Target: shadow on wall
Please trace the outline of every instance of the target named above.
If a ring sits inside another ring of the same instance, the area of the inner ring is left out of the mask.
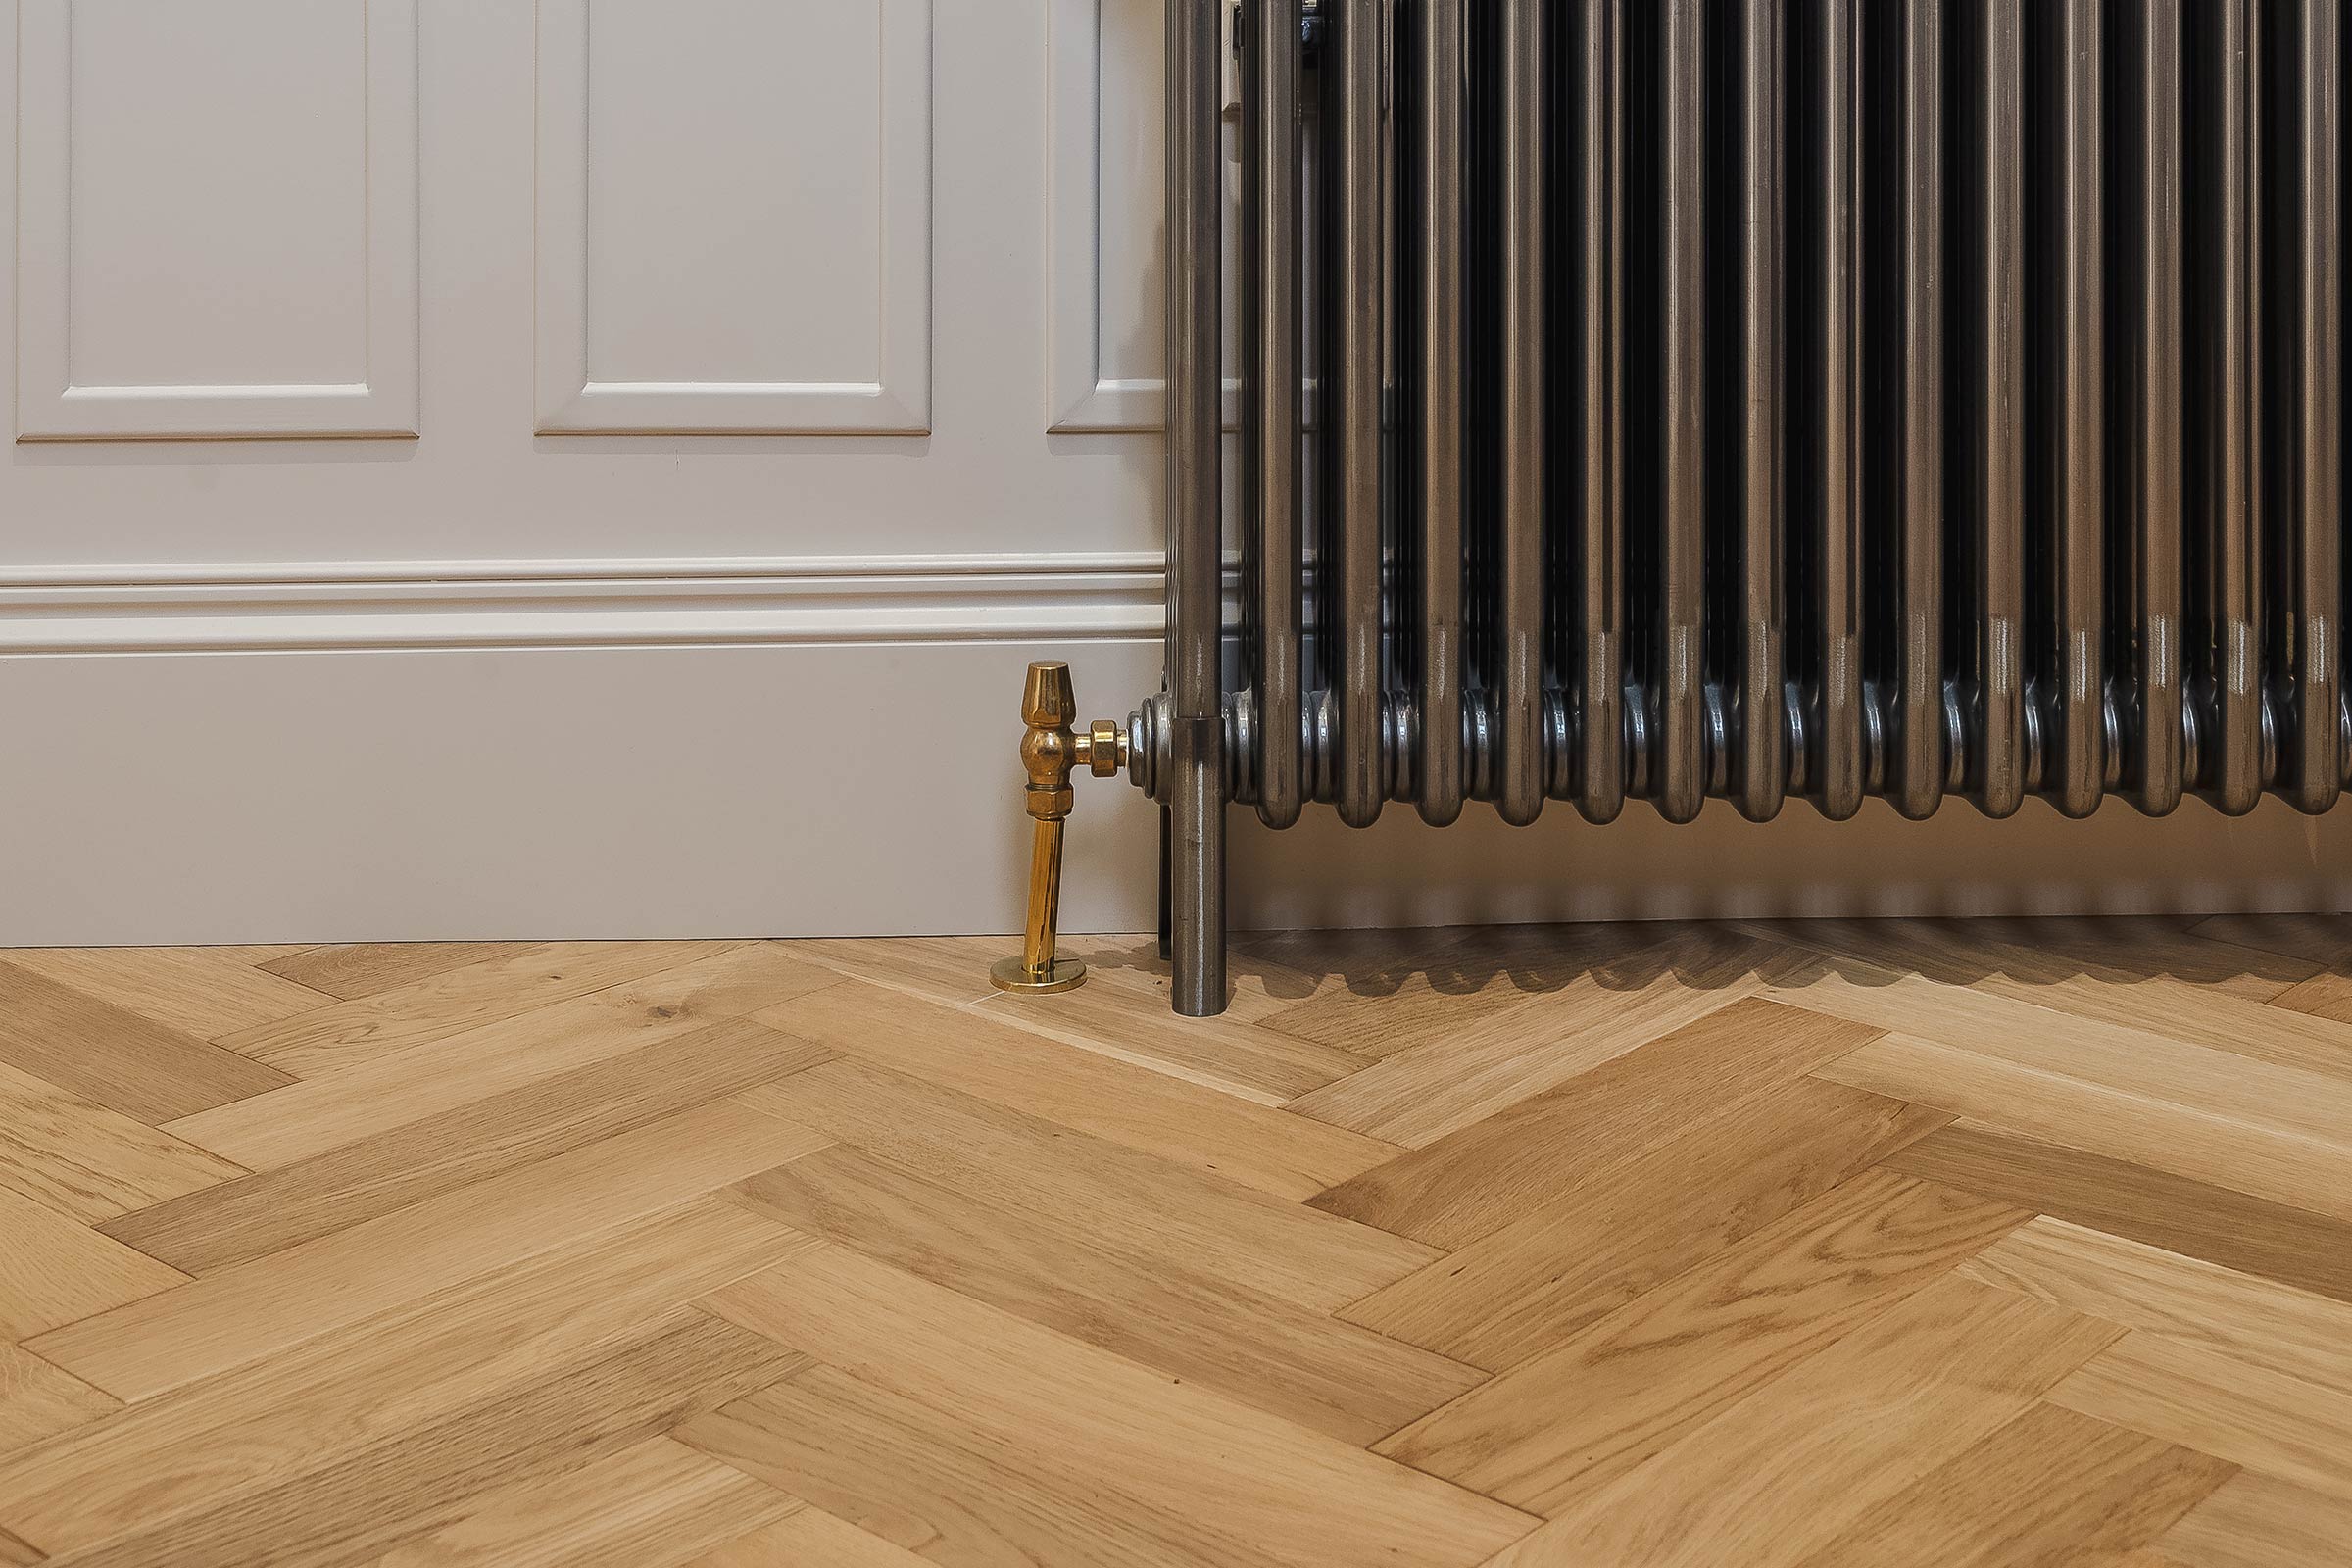
[[[2352,978],[2352,915],[2051,917],[1915,920],[1661,922],[1268,933],[1238,939],[1228,964],[1235,982],[1276,1003],[1303,1001],[1338,985],[1357,996],[1380,997],[1414,988],[1460,996],[1499,989],[1530,995],[1555,992],[1588,979],[1605,990],[1638,991],[1666,980],[1702,990],[1842,983],[1882,987],[1916,977],[1958,986],[2006,981],[2009,987],[2125,985],[2167,979],[2232,990],[2262,1000],[2329,970]],[[1086,941],[1086,959],[1093,967],[1166,975],[1151,936]]]

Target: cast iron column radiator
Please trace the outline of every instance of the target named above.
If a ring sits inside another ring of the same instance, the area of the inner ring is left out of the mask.
[[[1876,796],[1916,819],[1957,798],[2001,818],[2034,795],[2078,818],[2114,794],[2156,815],[2193,795],[2237,815],[2268,792],[2316,814],[2352,782],[2352,709],[2339,667],[2352,588],[2344,568],[2344,30],[2332,0],[1244,0],[1234,24],[1240,85],[1239,364],[1220,364],[1221,0],[1168,0],[1167,105],[1169,631],[1165,689],[1088,754],[1166,806],[1176,1010],[1209,1015],[1224,1005],[1223,807],[1240,801],[1280,829],[1316,802],[1362,827],[1395,801],[1445,826],[1474,799],[1526,825],[1554,800],[1602,824],[1635,799],[1683,823],[1717,797],[1763,820],[1797,799],[1839,820]],[[1223,627],[1220,385],[1239,374],[1239,637]],[[1047,758],[1068,782],[1067,684]]]

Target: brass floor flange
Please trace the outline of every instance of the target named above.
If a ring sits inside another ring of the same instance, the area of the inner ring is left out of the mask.
[[[997,989],[1013,993],[1050,994],[1071,990],[1085,981],[1085,962],[1055,954],[1064,828],[1074,801],[1070,775],[1080,765],[1099,777],[1113,777],[1128,763],[1128,743],[1124,728],[1107,721],[1096,721],[1084,735],[1072,730],[1077,709],[1068,664],[1058,661],[1031,662],[1024,687],[1022,713],[1025,729],[1019,752],[1026,776],[1025,808],[1035,826],[1023,953],[993,965],[990,980]]]

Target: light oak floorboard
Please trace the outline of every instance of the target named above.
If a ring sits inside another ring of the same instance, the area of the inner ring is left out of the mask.
[[[309,1474],[392,1434],[425,1428],[470,1405],[586,1364],[692,1298],[783,1260],[814,1244],[811,1239],[708,1198],[441,1290],[327,1336],[131,1404],[0,1464],[0,1524],[51,1551],[65,1553]]]
[[[1638,1467],[1748,1393],[1896,1302],[1944,1279],[1957,1264],[2031,1217],[2019,1211],[1901,1177],[1872,1173],[1845,1185],[1377,1445],[1376,1450],[1535,1512],[1557,1516]]]
[[[107,1234],[190,1274],[202,1274],[300,1245],[458,1188],[627,1132],[701,1104],[830,1059],[832,1054],[743,1020],[725,1022],[420,1120],[294,1164],[229,1182],[123,1217],[99,1227]]]
[[[2247,1471],[2225,1485],[2166,1533],[2158,1546],[2184,1568],[2308,1568],[2341,1557],[2352,1539],[2352,1499],[2321,1493]]]
[[[509,957],[546,946],[520,942],[329,945],[279,954],[260,961],[260,968],[334,1000],[350,1001],[371,996],[459,968]]]
[[[1302,1199],[1396,1154],[1393,1146],[1035,1035],[990,1016],[907,998],[892,1000],[861,982],[850,981],[755,1013],[754,1018],[780,1031],[1073,1129],[1106,1138],[1286,1199]],[[890,1019],[886,1028],[873,1025],[879,1010]]]
[[[256,1170],[284,1166],[470,1102],[735,1018],[838,981],[832,972],[788,956],[783,944],[742,946],[596,993],[361,1061],[336,1055],[319,1077],[172,1123],[166,1130]]]
[[[1223,1178],[846,1057],[739,1096],[741,1102],[805,1125],[835,1141],[865,1150],[956,1192],[1043,1225],[1077,1216],[1120,1249],[1325,1313],[1439,1258],[1437,1250],[1258,1193]]]
[[[8,1189],[0,1188],[0,1342],[31,1339],[42,1333],[170,1290],[186,1282],[187,1276]]]
[[[817,1508],[804,1505],[782,1519],[696,1557],[687,1568],[921,1568],[926,1560]]]
[[[1444,1248],[1469,1244],[1580,1183],[1590,1171],[1640,1157],[1693,1121],[1737,1114],[1746,1098],[1798,1078],[1876,1037],[1874,1028],[1751,999],[1732,1003],[1689,1023],[1315,1197],[1315,1206]]]
[[[928,1406],[970,1440],[1019,1445],[1077,1480],[1114,1484],[1148,1508],[1195,1518],[1254,1544],[1262,1559],[1298,1563],[1477,1563],[1533,1526],[1526,1515],[1272,1416],[840,1249],[813,1250],[713,1295],[708,1303],[730,1320],[803,1349],[819,1361]],[[1218,1499],[1212,1516],[1198,1512],[1200,1497]]]
[[[0,1460],[49,1437],[83,1426],[121,1407],[119,1401],[15,1345],[0,1342]]]
[[[75,949],[11,950],[6,960],[170,1028],[206,1039],[315,1009],[332,1000],[318,992],[262,970],[211,948]]]
[[[157,1124],[276,1088],[292,1080],[283,1072],[0,958],[0,1062],[138,1121]]]
[[[0,1063],[0,1186],[15,1190],[71,1218],[91,1224],[242,1176],[244,1168],[158,1129]]]
[[[445,1287],[679,1203],[823,1147],[822,1136],[729,1102],[719,1102],[202,1278],[162,1296],[93,1316],[31,1341],[29,1348],[121,1398],[135,1399],[281,1349]]]
[[[318,1057],[378,1054],[424,1043],[692,961],[738,945],[724,942],[611,943],[563,944],[533,949],[437,974],[364,998],[334,1004],[297,1016],[220,1037],[222,1044],[239,1053],[282,1064],[305,1077],[325,1063]]]
[[[1348,1442],[1364,1446],[1471,1388],[1482,1375],[1458,1363],[1212,1276],[1201,1275],[1145,1248],[1124,1249],[1117,1237],[1090,1235],[1090,1227],[996,1208],[858,1150],[838,1146],[751,1179],[732,1191],[755,1210],[1035,1322]]]

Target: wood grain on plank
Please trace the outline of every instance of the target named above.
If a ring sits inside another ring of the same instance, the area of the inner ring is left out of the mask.
[[[280,1087],[292,1080],[285,1073],[0,958],[0,1061],[82,1099],[154,1125]]]
[[[29,1348],[110,1393],[132,1400],[284,1348],[489,1271],[666,1208],[824,1146],[822,1136],[729,1102],[719,1102],[399,1210],[288,1250],[210,1274],[159,1298],[117,1308],[40,1337]]]
[[[1076,1130],[1120,1142],[1287,1199],[1302,1199],[1394,1155],[1395,1147],[1039,1036],[995,1017],[886,993],[855,980],[754,1013],[756,1019],[781,1031]],[[878,1008],[890,1019],[885,1027],[874,1026]]]
[[[2234,1465],[2055,1406],[2035,1405],[1991,1435],[1880,1502],[1807,1562],[1809,1568],[1884,1568],[1890,1564],[1935,1564],[1938,1568],[2064,1568],[2102,1562],[2147,1545],[2237,1473]]]
[[[547,946],[524,942],[335,944],[305,949],[264,960],[259,967],[334,1000],[356,1000],[469,965],[504,958]]]
[[[1964,1120],[1928,1136],[1887,1156],[1889,1168],[1970,1191],[2066,1221],[2352,1302],[2352,1224],[2123,1159],[2112,1158]]]
[[[1557,1198],[1590,1174],[1654,1150],[1690,1122],[1735,1114],[1748,1097],[1801,1077],[1878,1035],[1877,1029],[1754,999],[1726,1006],[1318,1195],[1314,1206],[1442,1247],[1462,1247],[1526,1213],[1530,1206]]]
[[[1113,984],[1090,986],[1090,998],[1074,994],[1027,999],[1000,995],[976,1004],[984,1015],[1015,1021],[1032,1032],[1122,1060],[1130,1061],[1266,1105],[1281,1105],[1364,1068],[1364,1060],[1337,1047],[1300,1040],[1230,1015],[1207,1019],[1181,1019],[1170,1011],[1165,996],[1125,990]]]
[[[306,1076],[328,1063],[420,1044],[684,964],[739,944],[719,942],[604,943],[544,946],[440,973],[373,995],[330,1004],[294,1017],[220,1037],[223,1046]]]
[[[869,1151],[935,1182],[1038,1224],[1080,1215],[1115,1248],[1326,1312],[1437,1259],[1436,1250],[1256,1192],[1203,1172],[846,1056],[738,1097],[742,1102],[808,1126],[841,1143]]]
[[[2203,1344],[2136,1331],[2051,1390],[2052,1402],[2240,1464],[2249,1470],[2352,1500],[2352,1388],[2264,1367],[2251,1359]]]
[[[834,1246],[810,1251],[706,1298],[727,1319],[804,1349],[818,1361],[929,1405],[963,1442],[1022,1445],[1052,1465],[1073,1467],[1081,1477],[1113,1477],[1139,1502],[1254,1544],[1260,1559],[1299,1562],[1476,1563],[1531,1528],[1528,1516],[1188,1383],[1164,1375]],[[1200,1515],[1198,1498],[1216,1497],[1214,1514]],[[1067,1500],[1083,1505],[1087,1491],[1077,1486]]]
[[[803,1506],[779,1520],[694,1558],[687,1568],[923,1568],[924,1559],[813,1506]]]
[[[461,1518],[394,1549],[379,1560],[379,1568],[674,1568],[802,1508],[798,1501],[662,1435],[576,1470],[512,1484],[477,1497]]]
[[[121,1402],[15,1345],[0,1341],[0,1460],[51,1436],[90,1423],[120,1407]]]
[[[1883,1313],[1733,1404],[1496,1559],[1494,1568],[1566,1568],[1606,1562],[1616,1568],[1791,1568],[1829,1545],[1875,1507],[2024,1414],[2049,1388],[2110,1344],[2121,1330],[2028,1298],[1949,1277]]]
[[[302,1244],[439,1194],[638,1128],[702,1103],[830,1059],[832,1054],[742,1019],[717,1024],[408,1124],[300,1162],[214,1187],[107,1223],[103,1232],[191,1274],[202,1274]]]
[[[1753,1097],[1730,1114],[1698,1120],[1632,1159],[1614,1163],[1574,1161],[1575,1175],[1556,1196],[1533,1202],[1514,1220],[1342,1310],[1345,1319],[1492,1371],[1514,1365],[1815,1199],[1950,1120],[1946,1114],[1807,1079]]]
[[[2193,937],[2235,950],[2239,954],[2259,954],[2297,966],[2281,971],[2297,982],[2322,969],[2352,963],[2352,918],[2341,914],[2284,914],[2212,915],[2196,922],[2189,928]]]
[[[1077,1219],[1057,1220],[1002,1209],[844,1145],[750,1179],[732,1190],[758,1211],[1037,1323],[1351,1443],[1366,1445],[1479,1382],[1479,1373],[1454,1362],[1186,1266]]]
[[[71,1218],[90,1224],[241,1176],[244,1168],[159,1129],[0,1063],[0,1186],[11,1188]]]
[[[686,1308],[654,1319],[612,1353],[383,1440],[285,1483],[172,1518],[155,1527],[91,1547],[74,1559],[77,1568],[179,1568],[196,1563],[268,1562],[274,1568],[308,1568],[377,1562],[387,1550],[457,1524],[479,1494],[592,1464],[790,1373],[804,1359],[776,1344]]]
[[[2158,1545],[2185,1568],[2308,1568],[2341,1555],[2352,1539],[2352,1498],[2317,1492],[2247,1470],[2222,1487],[2167,1532]]]
[[[459,1410],[595,1359],[689,1298],[778,1262],[814,1244],[811,1240],[711,1198],[652,1215],[420,1298],[350,1327],[118,1410],[0,1465],[0,1524],[60,1554],[298,1477],[392,1434],[423,1428]]]
[[[314,990],[261,970],[218,951],[204,948],[51,949],[9,951],[7,961],[179,1031],[206,1039],[314,1009],[332,1000]]]
[[[0,1342],[25,1340],[187,1283],[187,1276],[7,1188],[0,1188]]]
[[[791,957],[780,943],[741,946],[606,990],[365,1060],[336,1060],[324,1075],[172,1123],[166,1130],[257,1170],[282,1166],[548,1077],[630,1053],[837,982],[832,972]]]
[[[1790,978],[1817,958],[1777,945],[1715,933],[1657,949],[1633,984],[1616,984],[1608,971],[1580,974],[1555,992],[1541,994],[1381,1059],[1374,1066],[1293,1102],[1293,1110],[1405,1147],[1424,1147],[1750,996],[1776,978]]]
[[[2020,1211],[1902,1177],[1873,1172],[1855,1179],[1391,1437],[1376,1450],[1548,1517],[1571,1509],[1785,1370],[1908,1296],[1941,1282],[1958,1263],[2031,1217]]]

